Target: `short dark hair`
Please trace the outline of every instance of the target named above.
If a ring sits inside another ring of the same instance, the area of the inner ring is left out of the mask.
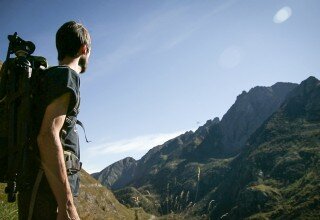
[[[81,24],[74,21],[69,21],[62,25],[59,29],[56,34],[56,46],[58,53],[58,60],[61,61],[67,56],[74,57],[76,57],[79,50],[82,45],[87,45],[90,50],[91,44],[91,39],[88,30]]]

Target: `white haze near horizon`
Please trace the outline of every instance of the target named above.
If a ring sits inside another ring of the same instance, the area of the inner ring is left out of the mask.
[[[184,133],[184,131],[179,131],[174,133],[162,134],[152,134],[141,136],[135,137],[131,139],[126,139],[115,141],[110,142],[106,141],[91,148],[86,148],[83,153],[86,155],[85,160],[82,162],[87,165],[84,167],[87,172],[92,173],[101,171],[102,169],[106,167],[104,161],[101,163],[97,162],[92,164],[92,161],[95,161],[97,157],[105,157],[113,155],[113,156],[122,155],[122,157],[118,158],[113,161],[109,161],[110,164],[126,157],[132,157],[136,159],[140,159],[140,157],[153,147],[161,145],[167,141],[180,135]]]

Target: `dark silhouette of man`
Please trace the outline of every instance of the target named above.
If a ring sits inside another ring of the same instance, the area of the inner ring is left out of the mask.
[[[40,87],[38,100],[33,109],[35,113],[34,122],[36,124],[37,146],[29,155],[27,161],[29,167],[24,171],[27,178],[23,179],[23,183],[19,191],[18,198],[19,219],[33,219],[40,220],[57,219],[61,220],[70,219],[79,219],[73,197],[78,195],[79,185],[79,176],[78,172],[81,168],[79,142],[76,126],[80,102],[80,74],[85,72],[87,67],[91,46],[91,39],[88,31],[83,25],[73,21],[71,21],[62,25],[56,33],[56,45],[58,53],[59,66],[49,67],[45,72],[44,79]]]

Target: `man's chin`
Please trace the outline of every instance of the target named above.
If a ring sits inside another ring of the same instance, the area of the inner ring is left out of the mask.
[[[87,69],[88,59],[87,61],[86,57],[80,57],[78,64],[81,70],[80,72],[81,74],[85,72]]]

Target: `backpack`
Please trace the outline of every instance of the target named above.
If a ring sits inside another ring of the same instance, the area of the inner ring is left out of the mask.
[[[34,95],[42,79],[44,69],[48,67],[47,61],[44,57],[34,56],[30,55],[35,51],[35,46],[32,42],[23,40],[16,33],[8,36],[9,44],[6,60],[2,66],[0,73],[0,182],[8,184],[5,190],[8,197],[8,202],[14,202],[16,197],[17,187],[17,183],[24,157],[24,153],[26,149],[34,139],[32,124],[32,103]],[[13,57],[10,55],[16,55]]]

